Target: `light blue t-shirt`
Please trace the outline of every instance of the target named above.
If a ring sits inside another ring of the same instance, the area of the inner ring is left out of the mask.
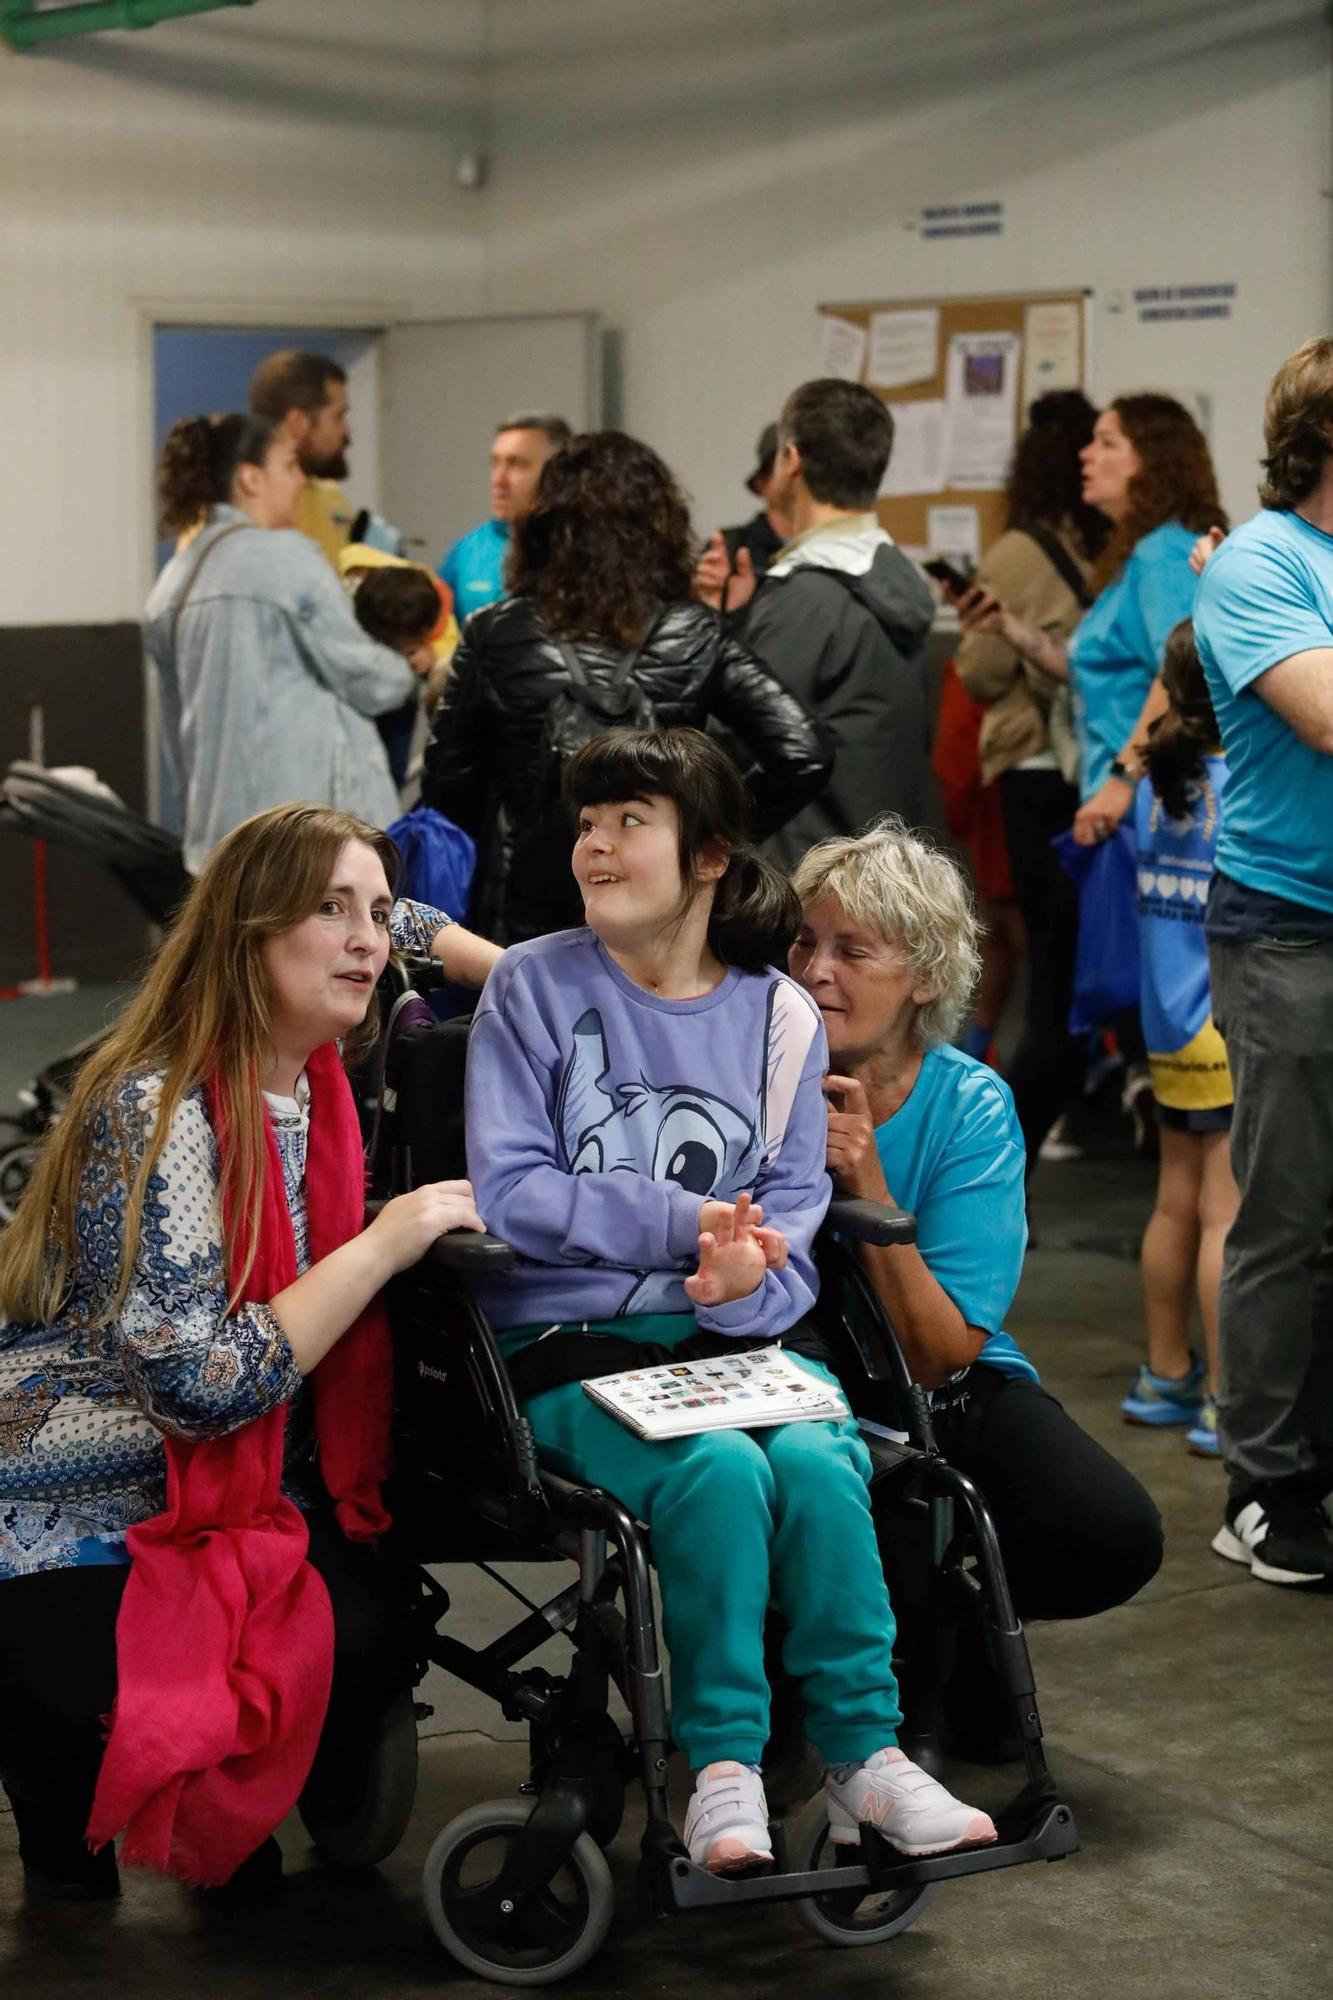
[[[1296,653],[1333,646],[1333,539],[1289,510],[1264,510],[1230,535],[1208,565],[1201,580],[1195,614],[1196,638],[1220,727],[1230,773],[1216,868],[1244,886],[1322,911],[1333,912],[1333,758],[1305,744],[1254,684],[1262,674]]]
[[[490,519],[459,539],[444,556],[438,573],[453,595],[455,616],[460,626],[471,613],[507,595],[504,572],[510,544],[510,527],[506,522]]]
[[[1080,791],[1084,801],[1094,794],[1110,775],[1110,766],[1128,742],[1152,682],[1160,668],[1166,638],[1177,622],[1191,614],[1197,580],[1187,561],[1197,535],[1179,522],[1169,522],[1151,531],[1137,543],[1119,574],[1100,593],[1070,638],[1069,650],[1073,713],[1080,760]]]
[[[1025,1148],[1010,1089],[991,1068],[949,1045],[927,1051],[916,1082],[904,1105],[876,1130],[876,1144],[892,1199],[917,1217],[917,1250],[930,1271],[968,1323],[989,1335],[978,1359],[1002,1373],[1037,1381],[1037,1372],[1001,1325],[1017,1289],[1027,1240],[1024,1188]]]

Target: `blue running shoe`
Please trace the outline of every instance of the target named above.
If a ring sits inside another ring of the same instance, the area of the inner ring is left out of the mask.
[[[1141,1365],[1129,1393],[1122,1403],[1122,1414],[1127,1422],[1150,1426],[1192,1425],[1200,1420],[1204,1395],[1204,1372],[1201,1360],[1192,1354],[1190,1369],[1185,1377],[1176,1379],[1157,1376],[1145,1364]]]
[[[1205,1458],[1217,1458],[1220,1454],[1216,1401],[1212,1394],[1205,1393],[1197,1421],[1186,1433],[1186,1446],[1192,1454]]]

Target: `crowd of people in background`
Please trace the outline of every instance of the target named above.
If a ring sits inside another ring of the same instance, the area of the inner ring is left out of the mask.
[[[436,577],[396,555],[358,548],[341,488],[350,430],[345,375],[334,362],[289,351],[259,367],[248,413],[178,424],[162,454],[162,526],[181,537],[144,616],[189,866],[255,808],[302,791],[381,825],[416,796],[476,843],[471,922],[503,946],[579,920],[579,895],[560,858],[560,799],[542,790],[553,701],[569,686],[617,685],[605,718],[710,728],[741,763],[766,849],[790,870],[818,840],[853,834],[887,811],[915,828],[948,829],[966,862],[980,919],[981,974],[958,1043],[994,1065],[1007,1001],[1022,994],[1001,1063],[1021,1133],[1024,1173],[1074,1152],[1069,1119],[1090,1079],[1117,1069],[1142,1149],[1160,1156],[1158,1193],[1142,1247],[1147,1356],[1122,1405],[1130,1422],[1182,1427],[1192,1450],[1229,1462],[1229,1523],[1276,1479],[1279,1511],[1311,1472],[1301,1345],[1273,1330],[1261,1374],[1284,1373],[1280,1413],[1247,1381],[1261,1326],[1317,1320],[1322,1266],[1311,1251],[1323,1179],[1305,1182],[1309,1217],[1277,1308],[1259,1274],[1277,1225],[1261,1226],[1258,1185],[1280,1185],[1264,1122],[1228,1058],[1247,1009],[1238,978],[1317,965],[1326,932],[1320,834],[1289,864],[1293,812],[1319,778],[1322,747],[1301,733],[1318,688],[1296,680],[1295,710],[1270,699],[1293,675],[1285,654],[1235,689],[1208,634],[1209,606],[1258,530],[1229,538],[1207,443],[1194,417],[1171,396],[1124,394],[1099,411],[1077,390],[1046,393],[1027,411],[1005,486],[1005,524],[960,600],[958,642],[938,684],[924,663],[938,596],[880,526],[874,507],[893,446],[892,416],[878,395],[842,380],[805,383],[760,434],[747,488],[762,505],[748,521],[699,537],[673,473],[649,445],[613,431],[576,437],[560,415],[530,409],[499,418],[490,455],[490,515],[445,551]],[[1257,578],[1299,570],[1318,599],[1324,345],[1311,342],[1274,384]],[[1093,911],[1125,913],[1131,880],[1141,926],[1141,984],[1092,1025],[1077,993]],[[1317,1495],[1302,1515],[1300,1575],[1316,1573],[1324,1554]],[[1217,1323],[1241,1318],[1244,1300],[1250,1363],[1225,1358]],[[1120,850],[1121,865],[1070,858],[1069,845]],[[1270,650],[1252,613],[1241,637],[1258,658]],[[1240,788],[1224,794],[1237,740],[1245,744]],[[1204,612],[1198,654],[1192,646],[1196,589]],[[1224,1045],[1214,984],[1234,1022]]]
[[[158,686],[171,819],[196,884],[149,980],[84,1074],[0,1261],[0,1595],[27,1590],[28,1619],[0,1618],[0,1763],[34,1887],[111,1894],[115,1862],[82,1846],[125,1825],[160,1866],[134,1718],[153,1637],[154,1542],[168,1451],[179,1520],[201,1519],[219,1465],[240,1494],[226,1527],[242,1539],[278,1500],[284,1414],[312,1368],[327,1490],[306,1495],[312,1556],[333,1601],[332,1634],[292,1594],[283,1630],[308,1640],[333,1699],[295,1707],[311,1740],[369,1699],[366,1630],[402,1651],[355,1544],[375,1536],[383,1444],[353,1406],[386,1414],[377,1290],[443,1227],[500,1227],[524,1260],[485,1300],[515,1367],[551,1320],[667,1342],[704,1330],[798,1337],[816,1286],[810,1250],[830,1185],[915,1212],[917,1243],[862,1253],[948,1456],[984,1490],[1023,1617],[1083,1617],[1132,1597],[1162,1560],[1161,1520],[1141,1485],[1064,1414],[1004,1326],[1025,1258],[1029,1184],[1090,1077],[1112,1054],[1139,1109],[1149,1101],[1160,1179],[1141,1254],[1147,1351],[1121,1406],[1128,1421],[1176,1429],[1227,1473],[1214,1549],[1267,1583],[1322,1586],[1333,1570],[1333,341],[1313,341],[1281,366],[1268,401],[1261,511],[1231,534],[1201,427],[1171,396],[1044,394],[1027,413],[1006,485],[1006,523],[973,577],[943,586],[958,635],[941,693],[926,652],[942,603],[875,512],[895,438],[885,401],[857,382],[806,381],[758,438],[750,521],[700,536],[669,464],[645,441],[526,409],[499,418],[490,457],[491,514],[426,569],[347,507],[348,384],[333,361],[288,351],[258,369],[249,410],[177,423],[159,464],[162,530],[178,539],[143,615]],[[570,1380],[523,1402],[541,1447],[573,1475],[607,1482],[653,1526],[675,1674],[677,1730],[698,1776],[685,1834],[693,1856],[721,1873],[767,1862],[762,1612],[770,1587],[788,1612],[837,1841],[893,1811],[908,1854],[994,1838],[994,1826],[908,1759],[898,1732],[986,1754],[989,1722],[979,1654],[924,1691],[872,1669],[894,1632],[866,1510],[866,1452],[846,1425],[662,1456],[601,1417]],[[469,1183],[441,1183],[393,1201],[368,1229],[337,1192],[356,1147],[332,1039],[357,1036],[391,941],[440,958],[450,979],[481,992],[469,1061]],[[770,1144],[721,1166],[682,1139],[663,1172],[627,1128],[619,1172],[584,1174],[564,1062],[628,1079],[678,1072]],[[464,908],[422,895],[385,832],[414,801],[458,830],[474,859]],[[269,1867],[262,1786],[195,1879]],[[725,1591],[690,1560],[710,1507],[734,1524]],[[764,1540],[773,1509],[806,1523],[795,1553]],[[199,1717],[169,1716],[180,1760],[198,1753]],[[1004,1035],[1005,993],[1022,989],[1016,1033]],[[271,1199],[251,1200],[272,1139]],[[81,1631],[78,1671],[51,1673]],[[643,1298],[619,1300],[628,1257]]]
[[[1159,1156],[1159,1188],[1142,1245],[1147,1355],[1123,1403],[1130,1422],[1180,1427],[1201,1457],[1226,1453],[1232,1484],[1227,1523],[1264,1498],[1312,1491],[1308,1353],[1286,1329],[1320,1318],[1324,1264],[1310,1247],[1326,1214],[1320,1174],[1304,1177],[1303,1251],[1289,1250],[1286,1293],[1260,1276],[1295,1205],[1269,1153],[1292,1120],[1261,1118],[1228,1046],[1262,1008],[1247,1008],[1246,986],[1322,962],[1328,840],[1311,809],[1294,865],[1293,814],[1320,779],[1319,684],[1293,679],[1295,709],[1270,699],[1293,675],[1286,655],[1234,689],[1222,664],[1232,627],[1264,659],[1263,614],[1232,617],[1222,655],[1209,636],[1209,607],[1252,539],[1260,583],[1281,566],[1304,580],[1321,617],[1318,510],[1326,443],[1321,341],[1286,364],[1269,405],[1269,480],[1256,527],[1228,536],[1209,448],[1196,420],[1171,395],[1127,393],[1102,410],[1066,389],[1033,403],[1004,490],[1005,525],[960,602],[956,655],[934,685],[922,658],[940,602],[874,514],[894,422],[881,397],[849,382],[817,380],[762,429],[748,486],[760,512],[698,537],[675,477],[650,447],[615,431],[575,436],[553,412],[517,412],[499,419],[490,452],[490,514],[442,555],[437,577],[384,553],[350,567],[343,370],[310,354],[277,354],[252,383],[252,411],[177,425],[161,457],[163,527],[181,535],[145,613],[191,867],[255,807],[299,791],[388,825],[411,767],[410,797],[435,810],[476,843],[473,928],[499,945],[578,921],[577,889],[560,861],[559,799],[541,795],[546,726],[555,693],[571,682],[621,680],[614,715],[713,729],[747,771],[758,834],[788,869],[823,838],[850,836],[888,811],[915,827],[947,825],[964,856],[981,918],[981,978],[958,1043],[993,1063],[1010,992],[1022,992],[1018,1029],[1004,1053],[1028,1182],[1040,1160],[1076,1153],[1068,1124],[1087,1083],[1118,1065],[1142,1148]],[[1141,921],[1141,987],[1094,1024],[1076,1001],[1090,912],[1120,909],[1130,881]],[[1326,1548],[1317,1492],[1297,1523],[1301,1576],[1321,1571]],[[1223,1355],[1218,1321],[1249,1324],[1247,1362]],[[1070,861],[1069,847],[1116,846],[1122,868]],[[1240,789],[1227,791],[1235,744],[1244,743]]]

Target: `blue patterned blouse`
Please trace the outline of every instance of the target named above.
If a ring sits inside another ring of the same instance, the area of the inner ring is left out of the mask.
[[[101,1324],[118,1282],[126,1194],[152,1134],[161,1077],[129,1077],[113,1102],[97,1111],[77,1215],[79,1269],[59,1315],[49,1326],[0,1321],[0,1580],[72,1565],[126,1561],[125,1530],[163,1510],[166,1494],[162,1432],[193,1440],[227,1434],[297,1395],[303,1381],[280,1323],[265,1304],[245,1304],[229,1315],[218,1189],[220,1156],[199,1088],[182,1098],[146,1190],[138,1253],[126,1300],[116,1318]],[[269,1099],[301,1271],[309,1263],[304,1175],[308,1116],[301,1100]],[[394,906],[390,929],[397,948],[424,954],[449,917],[427,906],[403,901]]]

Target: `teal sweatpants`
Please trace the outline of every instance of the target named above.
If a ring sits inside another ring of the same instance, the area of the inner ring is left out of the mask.
[[[727,1430],[667,1441],[641,1441],[598,1408],[575,1382],[530,1398],[524,1404],[544,1462],[557,1473],[604,1487],[650,1526],[671,1668],[673,1736],[694,1770],[720,1758],[759,1764],[769,1733],[769,1692],[764,1672],[763,1629],[767,1605],[773,1601],[788,1625],[783,1666],[803,1687],[807,1735],[828,1764],[858,1761],[893,1743],[901,1717],[890,1657],[895,1630],[869,1509],[870,1456],[853,1423],[804,1422],[751,1432]],[[668,1323],[658,1317],[644,1336],[662,1341]],[[692,1319],[674,1316],[681,1338],[696,1331]],[[815,1373],[827,1373],[803,1357],[800,1364]]]

